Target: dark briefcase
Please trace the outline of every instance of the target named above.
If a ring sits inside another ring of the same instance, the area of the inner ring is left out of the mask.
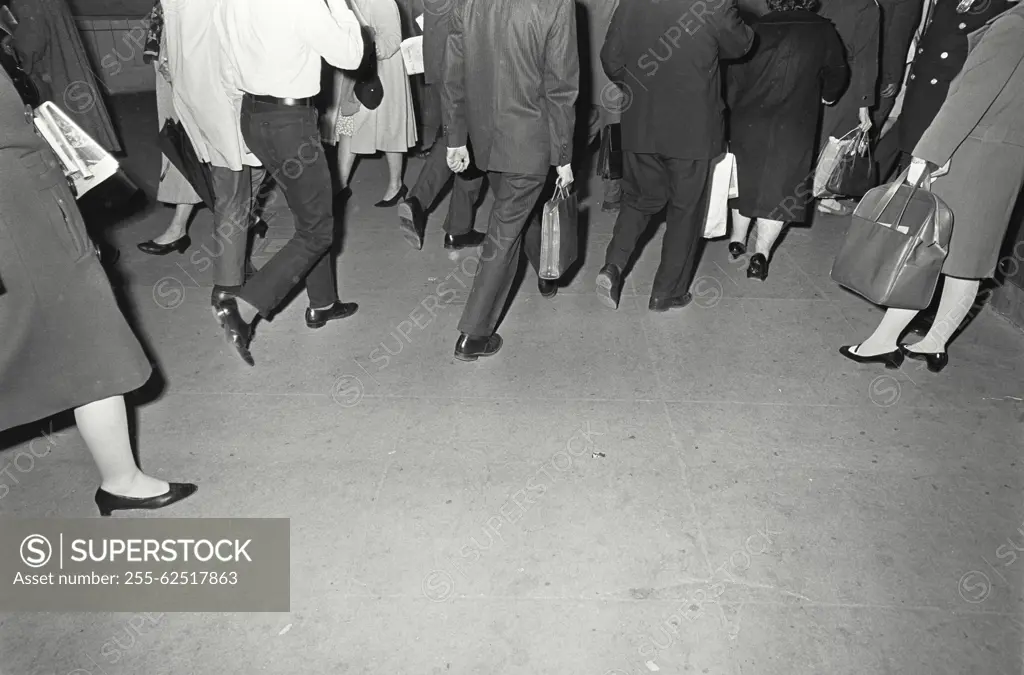
[[[618,122],[604,126],[601,132],[601,141],[598,164],[600,176],[605,179],[617,180],[622,178],[623,160],[621,142],[621,126]]]

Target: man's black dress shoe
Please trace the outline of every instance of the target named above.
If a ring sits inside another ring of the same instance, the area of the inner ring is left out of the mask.
[[[947,352],[930,353],[913,351],[908,345],[901,344],[900,349],[905,356],[911,359],[926,362],[928,370],[935,373],[941,372],[947,366],[949,361]]]
[[[380,200],[374,204],[375,207],[380,208],[385,208],[392,207],[400,203],[406,196],[408,192],[408,189],[404,184],[392,198]]]
[[[324,309],[319,309],[307,308],[305,314],[305,321],[308,328],[317,329],[326,325],[329,321],[337,319],[342,319],[352,315],[358,310],[358,304],[354,303],[343,303],[337,300],[332,306]]]
[[[343,220],[347,203],[349,202],[352,196],[352,190],[347,186],[333,195],[332,206],[333,217],[336,224],[341,224]]]
[[[621,272],[614,264],[606,264],[600,271],[596,280],[596,288],[598,297],[603,304],[613,309],[617,309],[620,300],[621,290]]]
[[[549,280],[538,278],[538,289],[541,295],[546,298],[554,297],[557,293],[558,289],[558,285],[556,280]]]
[[[251,339],[252,327],[243,320],[239,312],[234,296],[223,300],[215,310],[215,315],[223,328],[227,338],[243,360],[250,366],[254,366],[254,361],[249,350],[249,346]]]
[[[402,201],[398,209],[399,223],[403,236],[410,245],[417,250],[421,250],[427,221],[427,216],[422,206],[414,196]]]
[[[444,240],[444,248],[450,250],[458,250],[471,247],[476,247],[482,245],[486,238],[486,234],[482,232],[472,230],[466,233],[457,235],[446,234]]]
[[[855,353],[851,350],[858,348],[859,345],[841,347],[839,351],[841,355],[857,363],[883,363],[887,369],[899,369],[904,360],[904,354],[902,350],[898,349],[894,351],[868,356],[862,356]]]
[[[454,355],[456,359],[464,361],[475,361],[480,357],[485,357],[493,355],[499,351],[503,342],[501,337],[496,333],[490,336],[476,337],[462,334],[456,344]]]
[[[747,249],[746,250],[746,245],[740,242],[732,241],[728,244],[728,249],[732,258],[736,259],[745,254]]]
[[[756,252],[751,258],[746,273],[747,278],[755,278],[764,281],[768,275],[769,269],[769,263],[765,255]]]
[[[95,495],[95,502],[102,516],[110,516],[114,510],[151,510],[165,507],[189,497],[197,491],[197,485],[189,483],[170,483],[168,491],[160,495],[144,498],[138,498],[116,495],[99,488]]]
[[[241,287],[239,286],[234,287],[214,286],[211,295],[211,307],[215,317],[223,328],[221,311],[225,302],[235,299]]]
[[[167,244],[159,244],[152,240],[148,240],[140,243],[137,246],[140,251],[152,255],[163,256],[175,251],[180,254],[185,252],[191,245],[191,237],[187,234],[182,237],[174,241]]]
[[[688,305],[692,300],[692,294],[688,292],[682,296],[670,298],[659,298],[651,297],[649,304],[649,310],[659,312],[665,312],[671,309],[678,308],[682,308]]]

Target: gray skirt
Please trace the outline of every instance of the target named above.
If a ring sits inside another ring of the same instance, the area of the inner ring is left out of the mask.
[[[949,206],[953,214],[953,225],[948,255],[942,270],[943,274],[966,279],[984,279],[994,276],[999,259],[1000,252],[1024,178],[1024,147],[1002,142],[986,141],[971,135],[957,150],[951,160],[949,173],[935,180],[931,190]]]

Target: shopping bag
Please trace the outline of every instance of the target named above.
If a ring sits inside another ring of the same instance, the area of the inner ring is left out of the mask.
[[[866,194],[854,212],[842,247],[834,263],[831,276],[835,282],[874,303],[889,308],[921,310],[930,306],[947,253],[953,222],[953,214],[947,205],[930,191],[930,177],[925,177],[924,187],[906,184],[909,168],[894,182],[871,190]]]
[[[826,184],[826,191],[834,196],[851,197],[862,197],[871,189],[876,186],[876,165],[871,148],[870,134],[866,131],[860,131],[855,137],[855,142],[845,148],[835,164]]]
[[[604,179],[617,180],[622,178],[622,168],[623,160],[621,144],[621,125],[616,123],[606,125],[602,128],[598,164],[600,177]]]
[[[554,195],[544,206],[542,210],[540,263],[538,273],[541,279],[558,280],[576,260],[578,256],[578,232],[579,226],[577,198],[568,188],[557,187]]]
[[[708,201],[704,232],[704,238],[711,239],[722,237],[728,233],[729,200],[739,196],[737,177],[737,168],[735,155],[731,153],[726,153],[713,162],[710,193]]]
[[[837,196],[829,191],[827,185],[841,158],[856,144],[859,126],[840,138],[831,137],[820,154],[815,169],[813,184],[813,197],[818,198],[825,198]]]

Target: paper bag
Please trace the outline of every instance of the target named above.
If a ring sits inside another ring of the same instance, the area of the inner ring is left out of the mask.
[[[704,238],[711,239],[722,237],[727,234],[727,228],[729,212],[729,200],[739,197],[736,157],[731,153],[726,153],[713,164],[712,171],[712,179],[705,225]]]
[[[579,227],[577,199],[575,195],[566,188],[557,188],[554,196],[543,206],[541,228],[541,247],[538,273],[541,279],[558,280],[576,260],[578,255],[578,231]]]

